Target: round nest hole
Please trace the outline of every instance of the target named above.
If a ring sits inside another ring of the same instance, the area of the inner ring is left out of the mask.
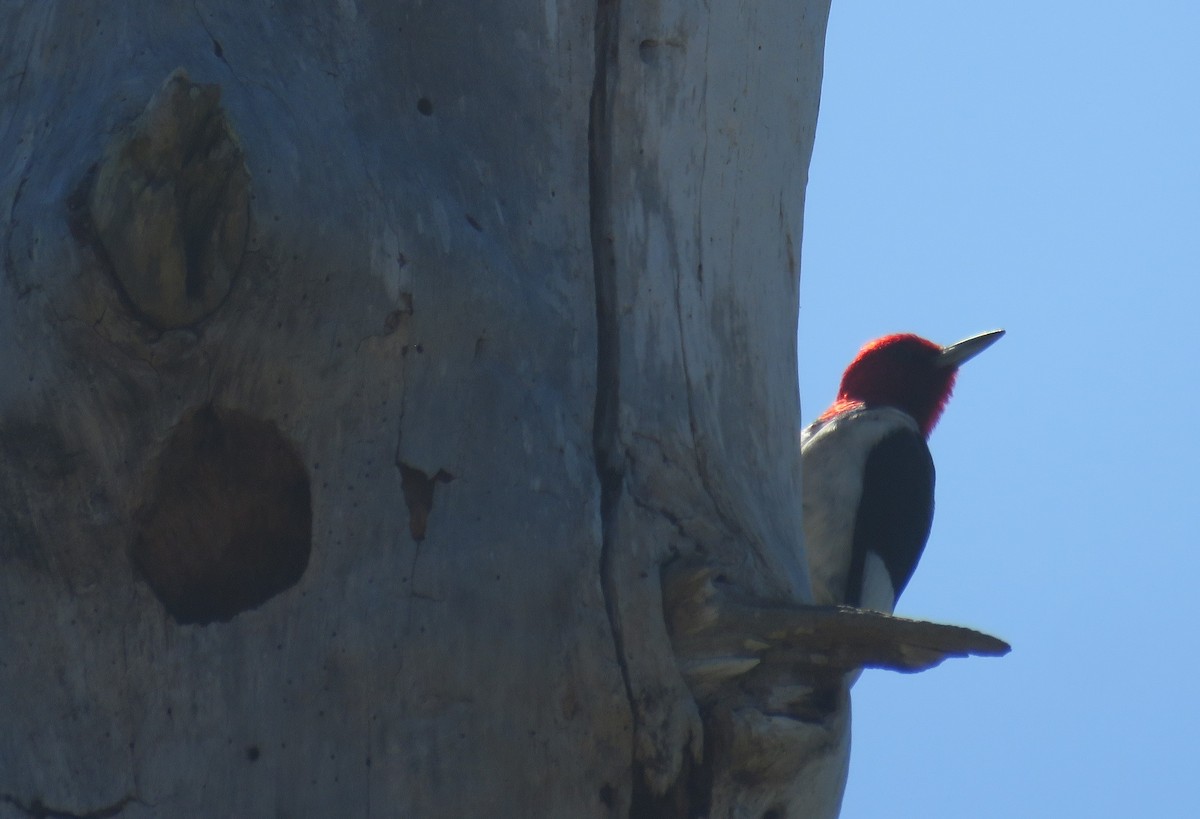
[[[152,499],[140,517],[140,526],[132,547],[133,563],[173,618],[180,623],[204,624],[226,620],[260,605],[298,582],[307,566],[311,549],[311,509],[309,480],[299,455],[274,424],[236,411],[204,407],[186,416],[177,426],[160,459]]]

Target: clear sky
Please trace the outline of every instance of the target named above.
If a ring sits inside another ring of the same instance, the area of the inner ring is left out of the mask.
[[[799,336],[803,414],[806,424],[832,399],[841,370],[863,341],[889,331],[914,331],[942,343],[1001,326],[1009,335],[962,370],[954,399],[930,442],[938,467],[938,509],[930,545],[896,613],[977,627],[1010,641],[1015,649],[1006,659],[955,660],[917,676],[868,671],[854,689],[854,745],[844,818],[1200,817],[1200,426],[1195,419],[1200,393],[1200,2],[834,2],[828,33],[823,98],[806,208]]]

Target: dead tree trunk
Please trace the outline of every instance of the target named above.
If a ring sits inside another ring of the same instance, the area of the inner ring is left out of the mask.
[[[662,567],[700,561],[715,581],[756,599],[801,604],[808,599],[799,517],[798,416],[794,346],[802,206],[817,109],[827,0],[732,3],[223,2],[73,3],[46,1],[0,9],[0,362],[0,816],[629,816],[814,817],[836,815],[845,774],[849,708],[840,682],[795,678],[766,663],[733,695],[694,690],[709,668],[677,663],[663,609]]]

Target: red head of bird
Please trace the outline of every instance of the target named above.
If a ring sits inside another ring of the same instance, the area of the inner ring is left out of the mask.
[[[913,334],[894,334],[875,339],[865,345],[844,372],[836,401],[818,420],[824,420],[856,406],[897,408],[910,415],[917,423],[924,435],[928,436],[938,421],[952,392],[959,366],[985,349],[1004,335],[1004,330],[995,330],[974,336],[944,347]]]

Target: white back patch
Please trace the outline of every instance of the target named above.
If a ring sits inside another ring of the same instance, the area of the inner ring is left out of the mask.
[[[844,602],[853,544],[853,535],[862,488],[866,461],[872,449],[888,434],[901,430],[919,431],[915,420],[900,409],[884,408],[854,410],[840,415],[817,427],[813,425],[805,429],[801,436],[803,518],[806,549],[815,602],[821,606]],[[895,594],[888,592],[886,606],[880,605],[878,596],[884,594],[871,574],[869,561],[864,576],[863,607],[892,612]],[[867,555],[876,561],[889,590],[892,586],[885,567],[878,555]]]

